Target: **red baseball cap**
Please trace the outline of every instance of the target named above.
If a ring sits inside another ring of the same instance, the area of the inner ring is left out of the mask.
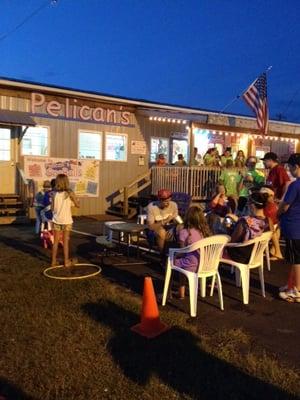
[[[172,192],[166,189],[160,189],[158,192],[158,198],[161,200],[169,199],[171,197],[172,193]]]

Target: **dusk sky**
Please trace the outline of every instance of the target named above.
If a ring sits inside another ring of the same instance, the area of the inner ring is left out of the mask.
[[[0,29],[0,49],[1,55],[0,76],[129,97],[220,111],[238,94],[242,92],[255,78],[269,66],[274,66],[268,74],[268,93],[271,117],[277,119],[279,114],[290,121],[300,122],[300,0],[94,0],[58,0],[55,5],[49,0],[1,0]],[[238,100],[226,111],[253,115],[242,100]],[[21,27],[14,29],[23,22]]]

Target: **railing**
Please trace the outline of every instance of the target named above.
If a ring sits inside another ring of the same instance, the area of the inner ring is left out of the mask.
[[[152,194],[156,195],[159,189],[164,188],[174,192],[182,192],[191,194],[193,200],[206,200],[212,197],[215,192],[216,186],[223,168],[217,167],[207,167],[203,166],[197,167],[183,167],[167,166],[165,167],[152,167],[152,175],[151,179],[152,183]],[[241,173],[245,172],[245,169],[235,169]]]
[[[31,190],[32,185],[34,181],[26,179],[24,171],[22,170],[18,164],[17,164],[16,168],[17,174],[17,183],[18,193],[23,204],[26,214],[26,216],[29,216],[29,209],[33,201],[34,191],[35,190]]]
[[[147,172],[139,176],[127,185],[119,189],[106,198],[106,200],[110,201],[110,206],[112,207],[120,201],[123,201],[123,212],[122,212],[124,216],[128,216],[129,208],[128,201],[129,197],[133,196],[137,194],[147,187],[151,185],[151,172],[150,168]]]
[[[133,181],[130,184],[125,186],[123,190],[123,215],[126,216],[128,215],[129,206],[128,205],[128,201],[129,197],[136,195],[147,187],[151,185],[151,170],[148,170],[147,172],[142,175],[139,176]]]

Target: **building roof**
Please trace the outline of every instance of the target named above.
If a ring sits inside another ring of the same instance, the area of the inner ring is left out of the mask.
[[[29,90],[43,90],[49,92],[81,97],[87,97],[116,104],[117,103],[130,105],[138,107],[143,113],[143,109],[146,113],[151,109],[154,111],[166,111],[183,113],[187,115],[191,114],[197,115],[210,114],[231,117],[239,117],[244,119],[255,120],[255,117],[242,114],[227,113],[220,113],[219,111],[195,108],[187,106],[178,105],[145,100],[107,94],[95,91],[89,91],[66,87],[53,85],[30,81],[21,80],[5,77],[0,77],[0,86],[6,86],[26,89]],[[293,125],[300,125],[296,123],[284,121],[270,120],[270,122],[282,125],[284,124]]]

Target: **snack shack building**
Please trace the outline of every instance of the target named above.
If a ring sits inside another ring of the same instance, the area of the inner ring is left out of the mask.
[[[217,147],[221,154],[229,146],[234,155],[240,148],[247,155],[263,156],[266,151],[274,151],[284,160],[291,153],[299,149],[300,124],[277,121],[271,121],[268,136],[261,136],[257,128],[255,118],[230,114],[220,114],[216,112],[113,96],[102,94],[9,79],[0,79],[0,198],[3,204],[7,202],[13,204],[13,199],[28,211],[29,204],[33,194],[44,180],[50,180],[60,173],[68,174],[73,189],[80,198],[79,215],[103,214],[122,199],[121,215],[130,215],[129,197],[138,195],[147,187],[154,195],[160,185],[169,186],[173,190],[190,192],[195,200],[200,199],[206,195],[194,192],[195,187],[201,187],[199,180],[205,167],[186,167],[181,170],[187,175],[174,174],[169,171],[179,169],[171,166],[177,159],[177,154],[182,153],[188,164],[192,158],[193,148],[197,146],[199,154],[203,156],[209,147]],[[8,206],[0,209],[1,215],[9,222],[15,220],[20,213],[17,208]],[[169,166],[165,169],[154,166],[159,153],[164,153]],[[191,172],[198,170],[198,178],[197,186],[191,178]]]

